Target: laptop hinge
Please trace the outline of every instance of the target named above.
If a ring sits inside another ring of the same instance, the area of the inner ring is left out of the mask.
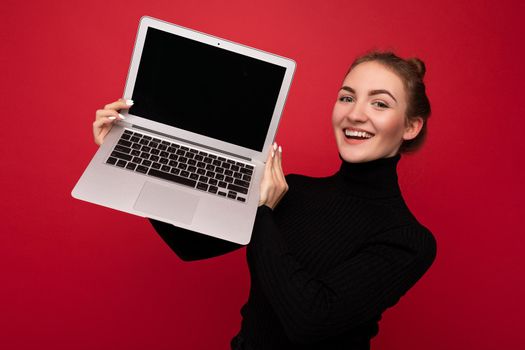
[[[180,138],[167,134],[153,130],[137,125],[131,124],[131,127],[151,133],[164,137],[176,140],[196,146],[227,155],[231,156],[248,161],[252,161],[253,160],[247,157],[215,148],[195,142]]]

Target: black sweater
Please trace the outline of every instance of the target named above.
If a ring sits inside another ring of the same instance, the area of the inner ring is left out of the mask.
[[[247,247],[247,259],[251,277],[251,287],[248,301],[241,310],[243,318],[239,339],[243,339],[246,345],[254,349],[369,349],[370,339],[378,333],[378,322],[386,309],[392,306],[418,281],[431,265],[436,255],[436,242],[431,232],[418,223],[405,204],[398,185],[396,167],[400,156],[364,163],[342,163],[340,170],[331,177],[315,178],[288,174],[289,191],[274,211],[265,206],[259,207],[251,241]],[[184,260],[196,260],[219,255],[237,249],[240,245],[201,235],[152,220],[155,229],[174,251]]]

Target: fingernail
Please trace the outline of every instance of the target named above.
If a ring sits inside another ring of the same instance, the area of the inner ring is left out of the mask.
[[[109,117],[108,118],[108,119],[113,120],[117,119],[116,118],[115,116],[111,116]]]
[[[277,143],[274,143],[273,146],[274,151],[277,150]]]
[[[134,101],[130,99],[126,99],[125,102],[127,106],[132,106],[134,103]]]
[[[280,145],[279,148],[278,148],[280,153],[282,153],[282,148]]]
[[[120,119],[124,120],[126,118],[121,114],[119,113],[118,115]]]
[[[272,150],[272,158],[274,158],[275,154],[274,150],[273,152]]]

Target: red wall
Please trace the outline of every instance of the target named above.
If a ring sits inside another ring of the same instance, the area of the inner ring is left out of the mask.
[[[427,86],[433,109],[426,148],[416,155],[404,157],[400,165],[400,180],[408,204],[421,222],[433,231],[438,241],[438,256],[432,268],[396,307],[385,311],[378,336],[372,340],[372,349],[514,349],[525,343],[523,328],[525,278],[523,225],[525,168],[523,164],[525,54],[523,20],[525,9],[522,1],[342,1],[81,1],[2,1],[0,26],[1,182],[4,191],[0,205],[0,348],[6,349],[229,349],[229,341],[240,327],[240,308],[248,296],[249,280],[244,249],[216,259],[193,263],[180,262],[143,219],[71,199],[70,192],[95,150],[90,128],[96,109],[121,96],[139,18],[146,14],[296,59],[298,66],[277,139],[284,149],[285,171],[321,176],[333,173],[339,164],[330,123],[331,111],[340,82],[352,59],[371,48],[392,49],[404,56],[417,55],[427,63]]]

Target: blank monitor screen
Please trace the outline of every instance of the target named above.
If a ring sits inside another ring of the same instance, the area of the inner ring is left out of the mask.
[[[257,151],[262,151],[286,69],[280,66],[189,39],[149,27],[147,32],[132,97],[135,102],[129,112],[135,115]]]

